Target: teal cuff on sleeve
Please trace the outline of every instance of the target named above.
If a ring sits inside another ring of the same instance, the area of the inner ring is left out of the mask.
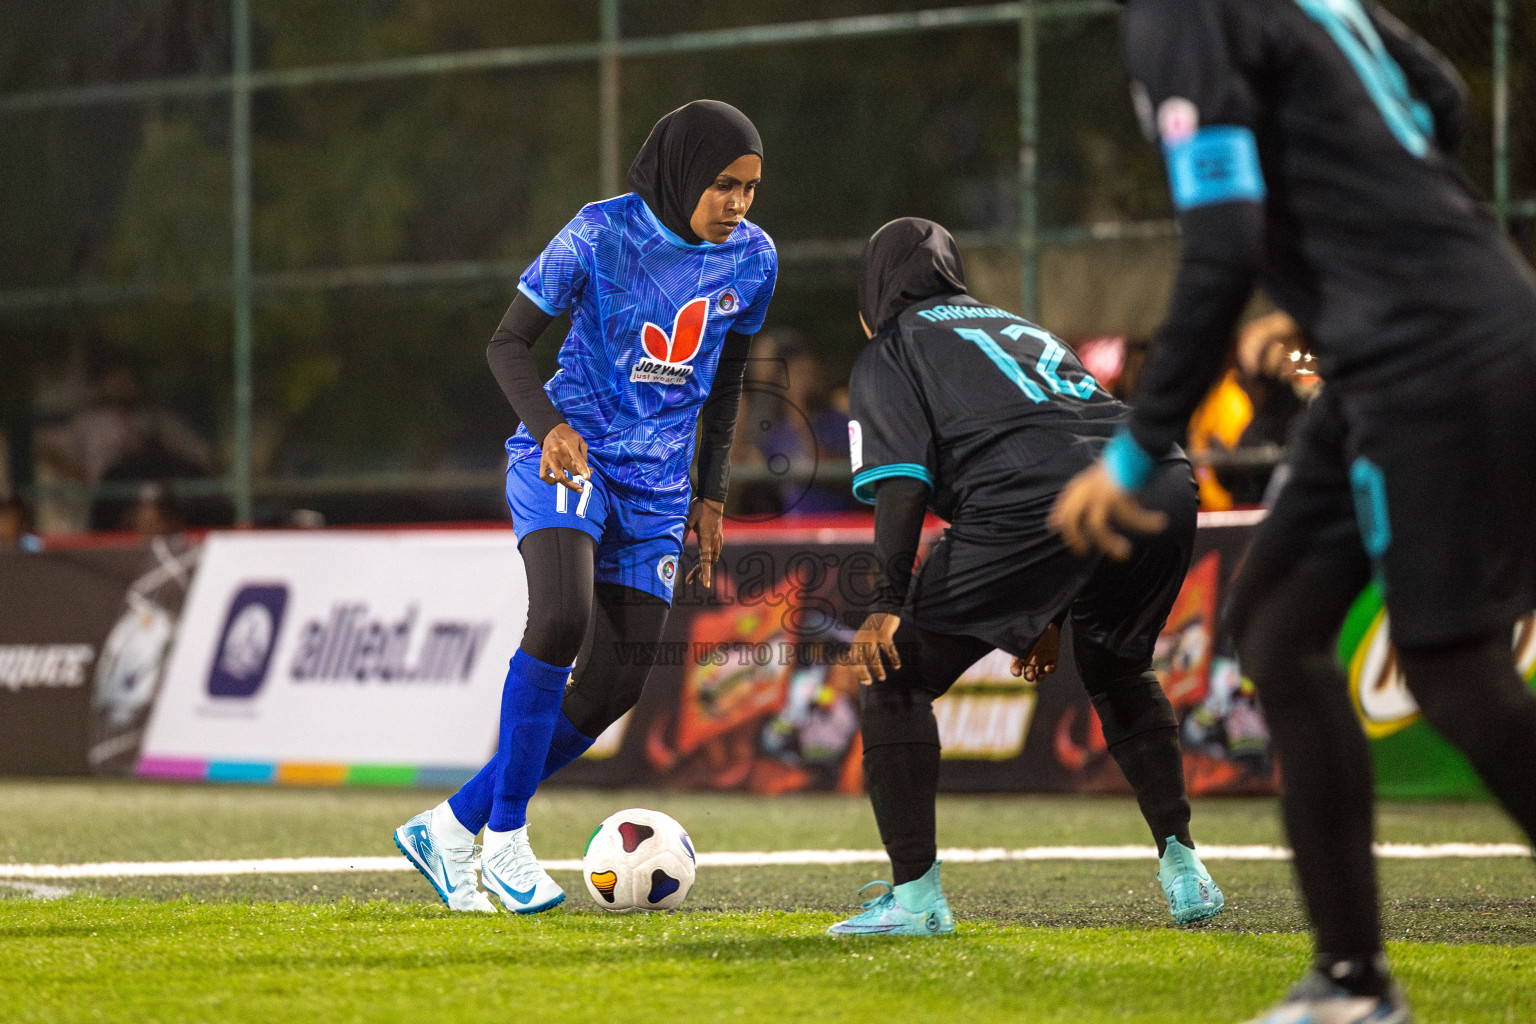
[[[854,497],[862,503],[873,505],[876,497],[875,484],[882,480],[895,477],[907,477],[923,480],[932,490],[933,480],[931,472],[923,465],[912,463],[897,463],[871,468],[855,475],[852,486]]]
[[[1158,462],[1138,445],[1127,429],[1121,429],[1111,440],[1103,451],[1103,461],[1110,476],[1118,486],[1127,491],[1137,491],[1148,481]]]

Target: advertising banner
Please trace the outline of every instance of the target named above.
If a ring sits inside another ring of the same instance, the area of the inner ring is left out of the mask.
[[[476,771],[494,749],[501,690],[508,660],[516,648],[526,616],[526,584],[514,537],[508,529],[458,532],[214,534],[208,539],[137,770],[143,776],[259,782],[453,783]]]
[[[842,655],[872,600],[875,565],[866,530],[738,530],[731,531],[713,590],[680,583],[664,642],[640,705],[606,734],[592,752],[551,781],[576,785],[656,784],[768,793],[813,789],[862,790],[857,681]],[[942,783],[945,789],[1053,792],[1126,791],[1126,783],[1110,756],[1071,655],[1070,627],[1063,638],[1059,670],[1038,686],[1010,675],[1010,657],[998,651],[977,662],[935,706],[944,752]],[[1216,621],[1222,597],[1250,536],[1255,515],[1210,518],[1198,536],[1194,564],[1158,646],[1155,667],[1183,723],[1187,774],[1192,792],[1274,792],[1275,775],[1256,698],[1217,636]]]
[[[130,770],[136,758],[146,718],[155,698],[174,629],[198,555],[198,549],[178,540],[160,540],[118,548],[37,553],[0,552],[0,774],[56,774],[115,773]]]
[[[1379,586],[1372,583],[1356,602],[1340,635],[1339,656],[1348,673],[1351,696],[1371,744],[1378,795],[1389,798],[1466,798],[1486,796],[1486,792],[1467,760],[1423,721],[1418,708],[1407,688],[1390,641],[1390,622]],[[1536,687],[1536,612],[1517,623],[1512,640],[1517,670],[1523,678]]]
[[[458,785],[495,749],[501,683],[527,614],[526,580],[511,531],[502,530],[217,534],[196,549],[80,552],[9,559],[0,599],[0,771],[113,771],[134,763],[148,777],[295,784]],[[872,601],[875,570],[867,519],[843,518],[809,527],[731,525],[713,588],[680,581],[662,642],[618,655],[656,660],[641,702],[551,784],[605,787],[655,786],[762,793],[863,789],[857,683],[845,650]],[[1062,638],[1059,670],[1038,685],[1012,676],[1002,651],[980,659],[935,706],[943,747],[942,786],[949,791],[1126,792],[1072,658],[1070,626]],[[1278,792],[1278,776],[1258,699],[1218,626],[1219,612],[1260,514],[1203,514],[1190,570],[1156,648],[1154,668],[1178,715],[1189,789],[1193,794]],[[1424,725],[1397,671],[1380,594],[1372,588],[1360,597],[1340,638],[1340,657],[1376,758],[1378,791],[1388,797],[1458,797],[1482,794],[1465,760]],[[1519,670],[1536,684],[1536,615],[1512,637]],[[178,632],[177,615],[195,564],[197,569]]]

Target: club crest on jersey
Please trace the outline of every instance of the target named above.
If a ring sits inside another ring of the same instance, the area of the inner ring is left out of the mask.
[[[740,299],[736,291],[728,287],[720,293],[716,300],[716,311],[721,315],[728,316],[733,314],[739,309]]]
[[[630,379],[634,382],[674,385],[687,381],[693,372],[691,362],[698,350],[703,337],[711,300],[705,296],[688,301],[677,314],[670,334],[651,322],[643,324],[641,339],[644,354],[633,364]]]

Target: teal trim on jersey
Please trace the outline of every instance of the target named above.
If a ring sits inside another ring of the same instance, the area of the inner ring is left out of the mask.
[[[1153,474],[1157,461],[1137,443],[1127,429],[1122,428],[1111,440],[1103,451],[1103,461],[1112,480],[1125,491],[1138,491]]]
[[[1347,58],[1395,137],[1414,156],[1422,159],[1428,154],[1434,125],[1432,113],[1425,104],[1413,98],[1405,75],[1400,66],[1386,49],[1374,24],[1357,0],[1295,0],[1304,12],[1326,30]]]
[[[1390,547],[1392,538],[1384,473],[1374,462],[1363,456],[1354,460],[1350,468],[1350,477],[1358,526],[1364,547],[1373,560],[1380,560]]]
[[[1045,393],[1025,375],[1022,367],[984,330],[977,328],[954,328],[955,334],[977,345],[1000,370],[1036,405],[1048,401]]]
[[[519,280],[518,291],[527,297],[544,312],[550,316],[559,316],[563,311],[555,308],[534,290]]]
[[[1223,203],[1244,201],[1263,202],[1268,192],[1259,161],[1256,140],[1252,131],[1246,127],[1231,125],[1214,125],[1198,130],[1188,140],[1163,146],[1174,206],[1181,211]]]
[[[877,467],[863,471],[855,475],[852,486],[854,497],[863,503],[873,505],[875,501],[874,484],[882,480],[895,477],[907,477],[921,480],[933,489],[933,478],[931,472],[924,466],[914,463],[896,463]]]
[[[656,217],[654,213],[642,198],[639,205],[643,212],[650,222],[662,235],[669,242],[678,247],[690,250],[701,250],[714,248],[716,244],[703,240],[696,244],[687,242],[671,231]]]

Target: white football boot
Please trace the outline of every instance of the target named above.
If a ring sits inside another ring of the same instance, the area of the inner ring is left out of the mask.
[[[482,883],[487,891],[496,897],[506,910],[520,914],[531,914],[551,909],[566,900],[564,891],[541,867],[529,844],[527,824],[509,832],[485,830],[480,869]]]
[[[400,851],[432,885],[447,907],[454,911],[496,913],[496,907],[478,887],[476,879],[476,862],[481,849],[474,842],[474,837],[455,817],[448,803],[444,801],[434,808],[417,815],[394,832],[394,840]]]

